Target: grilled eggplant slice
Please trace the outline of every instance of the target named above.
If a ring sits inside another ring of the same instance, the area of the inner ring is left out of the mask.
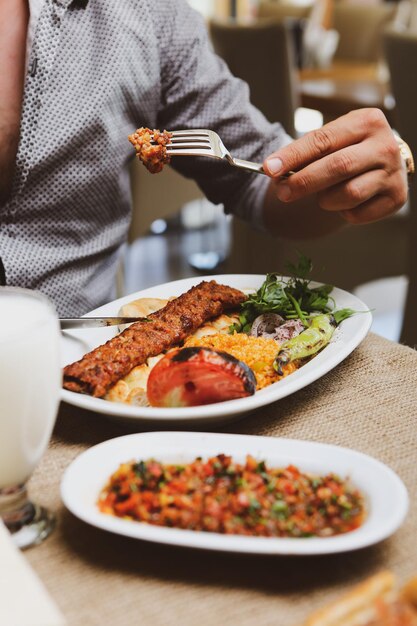
[[[147,385],[147,393],[150,406],[163,407],[188,407],[221,402],[253,395],[256,388],[256,379],[254,373],[246,364],[227,353],[200,347],[178,348],[171,351],[155,365],[150,374]]]

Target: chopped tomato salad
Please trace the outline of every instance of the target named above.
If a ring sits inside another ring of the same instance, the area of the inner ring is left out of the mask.
[[[268,468],[265,463],[248,456],[244,465],[235,463],[230,456],[220,454],[205,461],[201,457],[188,464],[164,464],[154,460],[124,463],[112,476],[100,495],[98,505],[101,512],[123,518],[161,526],[218,533],[268,537],[328,537],[352,531],[361,525],[365,516],[364,502],[362,494],[335,475],[315,476],[301,472],[292,465],[285,468]]]

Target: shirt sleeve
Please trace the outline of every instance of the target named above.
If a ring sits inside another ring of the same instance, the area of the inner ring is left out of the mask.
[[[250,103],[248,85],[232,75],[224,62],[213,51],[203,18],[183,0],[159,0],[151,3],[155,11],[154,21],[159,42],[161,75],[161,103],[158,115],[158,128],[170,130],[197,128],[206,128],[216,131],[231,154],[236,157],[261,163],[264,158],[292,140],[279,123],[272,124]],[[211,202],[224,204],[225,210],[253,223],[255,227],[262,228],[262,208],[269,178],[261,175],[240,171],[223,162],[208,158],[180,157],[172,159],[171,166],[185,176],[194,179]]]

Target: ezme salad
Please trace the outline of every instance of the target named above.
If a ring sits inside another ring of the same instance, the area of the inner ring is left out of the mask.
[[[365,515],[364,500],[361,493],[335,474],[317,476],[302,472],[293,465],[283,468],[271,468],[248,455],[245,464],[236,463],[230,456],[220,454],[207,460],[198,457],[193,462],[184,464],[164,464],[154,459],[128,462],[120,465],[100,494],[98,505],[101,512],[122,518],[157,525],[189,530],[264,537],[328,537],[352,531],[362,525]]]

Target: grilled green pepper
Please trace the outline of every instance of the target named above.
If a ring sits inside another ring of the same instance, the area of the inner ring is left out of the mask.
[[[332,336],[337,325],[335,318],[332,314],[321,314],[312,318],[308,327],[297,336],[284,342],[281,347],[274,361],[274,368],[278,374],[283,375],[282,367],[287,364],[293,361],[315,355],[319,351],[329,343]]]

